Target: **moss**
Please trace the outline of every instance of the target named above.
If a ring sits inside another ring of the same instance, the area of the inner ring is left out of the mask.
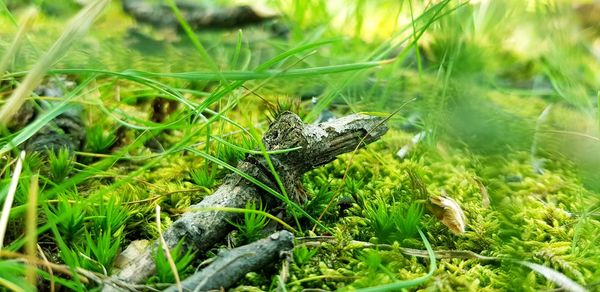
[[[344,238],[371,241],[374,235],[373,225],[365,217],[365,204],[380,199],[407,205],[419,198],[418,192],[411,183],[407,170],[418,173],[429,194],[438,194],[442,188],[460,204],[467,218],[467,231],[462,235],[454,235],[429,213],[424,216],[422,224],[435,250],[470,250],[485,255],[509,257],[547,265],[583,284],[593,282],[600,247],[591,247],[591,242],[582,237],[581,230],[599,224],[594,219],[581,217],[591,202],[598,204],[598,197],[582,186],[572,165],[567,162],[554,161],[541,176],[533,171],[528,152],[513,151],[497,157],[482,156],[438,145],[434,148],[424,145],[418,147],[428,147],[428,152],[415,151],[406,161],[395,158],[391,153],[410,138],[401,132],[391,132],[383,140],[367,150],[361,150],[354,155],[346,180],[362,182],[360,188],[350,187],[340,179],[352,154],[345,155],[329,165],[307,174],[305,180],[311,188],[328,187],[335,190],[341,185],[343,193],[355,199],[350,208],[339,214],[340,218],[329,222]],[[301,285],[305,288],[315,288],[364,287],[392,282],[397,279],[411,279],[425,274],[428,264],[422,260],[405,256],[398,251],[361,250],[349,254],[330,245],[321,246],[312,261],[292,269],[292,281],[308,278],[318,275],[332,275],[331,278],[313,280]],[[486,264],[477,260],[443,259],[438,262],[438,268],[433,279],[422,288],[445,291],[452,290],[484,291],[503,290],[511,285],[537,290],[554,287],[542,277],[529,271],[515,274],[513,269],[522,269],[510,264]],[[492,201],[489,207],[483,206],[483,194],[475,178],[482,180]],[[582,256],[574,240],[586,242],[586,254],[590,256],[596,249],[596,254],[591,258]],[[400,244],[407,247],[425,248],[417,241],[407,241]],[[351,280],[340,276],[357,277]],[[372,260],[377,267],[369,266]],[[388,149],[383,153],[377,150]]]

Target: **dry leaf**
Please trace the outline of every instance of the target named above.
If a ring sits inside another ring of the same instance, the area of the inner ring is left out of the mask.
[[[446,195],[446,194],[442,189],[442,195],[430,197],[430,202],[428,205],[428,209],[445,225],[455,234],[461,234],[465,232],[466,223],[464,214],[461,208],[455,200]]]

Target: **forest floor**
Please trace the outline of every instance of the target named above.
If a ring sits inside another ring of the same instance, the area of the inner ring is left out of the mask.
[[[42,85],[62,92],[57,95],[41,90],[27,98],[37,118],[3,130],[1,141],[0,195],[5,202],[12,182],[19,182],[12,204],[2,211],[8,218],[0,254],[0,284],[13,291],[48,290],[62,286],[69,290],[98,290],[102,282],[126,266],[120,253],[131,245],[154,240],[186,211],[192,206],[215,192],[234,166],[249,155],[268,155],[260,139],[283,110],[293,111],[309,125],[329,115],[339,118],[355,112],[385,118],[389,130],[380,140],[306,173],[301,180],[307,199],[296,208],[275,198],[248,203],[231,223],[232,232],[207,251],[184,253],[182,248],[171,249],[180,280],[186,278],[221,250],[249,244],[283,227],[265,213],[283,218],[295,237],[295,246],[289,258],[249,273],[231,287],[231,291],[291,291],[352,290],[511,291],[600,291],[600,65],[599,28],[593,18],[596,7],[549,1],[473,1],[437,1],[428,5],[413,1],[336,1],[270,1],[282,17],[267,23],[235,29],[198,29],[191,34],[171,27],[158,28],[134,20],[113,0],[85,34],[48,69]],[[80,9],[79,5],[45,1],[0,84],[2,107],[49,48],[69,26],[69,20]],[[71,110],[81,115],[81,146],[47,155],[20,139],[38,139],[37,145],[57,144],[60,139],[34,133]],[[0,22],[0,51],[6,54],[28,12],[24,7],[8,1]],[[140,289],[164,288],[178,281],[163,252],[156,254],[156,272]],[[27,149],[22,172],[15,179],[20,149]],[[283,187],[273,192],[289,201]]]

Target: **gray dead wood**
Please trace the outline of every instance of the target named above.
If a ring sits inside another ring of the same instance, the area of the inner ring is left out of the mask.
[[[273,19],[279,16],[272,11],[265,11],[246,5],[227,7],[216,6],[205,3],[197,3],[177,1],[177,5],[183,17],[192,29],[211,28],[232,28],[261,23]],[[180,28],[179,22],[174,15],[170,7],[166,5],[153,5],[152,1],[130,0],[122,0],[123,10],[127,13],[134,17],[137,21],[161,28]]]
[[[226,289],[234,285],[248,273],[270,265],[277,261],[283,253],[292,251],[293,245],[293,235],[287,231],[279,231],[266,238],[257,241],[231,250],[219,253],[216,260],[207,267],[184,280],[181,284],[184,291],[202,291]],[[164,291],[169,292],[173,292],[177,291],[177,286],[173,285]]]
[[[361,147],[377,140],[388,130],[382,118],[358,114],[351,115],[328,122],[315,125],[304,124],[298,116],[290,112],[283,112],[270,126],[262,139],[267,150],[277,150],[301,147],[301,149],[281,154],[274,154],[270,156],[280,178],[289,196],[298,202],[302,202],[306,199],[301,182],[302,175],[309,170],[333,161],[338,155],[352,151],[362,142]],[[227,176],[221,186],[212,194],[199,203],[191,206],[191,211],[184,214],[165,231],[164,238],[171,249],[182,239],[184,249],[192,248],[199,255],[224,239],[232,229],[230,222],[239,217],[237,213],[214,211],[192,211],[209,207],[223,207],[244,208],[247,202],[259,200],[270,201],[274,199],[253,183],[234,173]],[[154,244],[122,270],[116,277],[117,282],[141,283],[155,273],[155,264],[153,258],[153,251],[158,245]],[[277,190],[274,179],[262,155],[250,155],[238,164],[238,169]],[[111,291],[113,287],[107,284],[103,291]]]

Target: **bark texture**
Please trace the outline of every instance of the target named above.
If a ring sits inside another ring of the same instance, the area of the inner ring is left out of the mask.
[[[211,28],[233,28],[256,24],[278,17],[279,16],[271,12],[264,12],[247,5],[224,7],[211,6],[204,3],[187,3],[179,1],[177,5],[183,16],[192,29]],[[179,23],[169,7],[165,5],[153,5],[147,1],[133,0],[122,0],[122,4],[124,11],[134,17],[137,21],[161,28],[176,28],[181,29]]]
[[[182,282],[183,291],[202,291],[226,289],[234,285],[249,272],[258,270],[277,261],[284,252],[290,252],[293,247],[293,235],[287,231],[279,231],[266,238],[257,241],[219,254],[216,260],[207,267],[189,277]],[[173,285],[164,291],[169,292],[173,292],[178,291],[177,286]]]

